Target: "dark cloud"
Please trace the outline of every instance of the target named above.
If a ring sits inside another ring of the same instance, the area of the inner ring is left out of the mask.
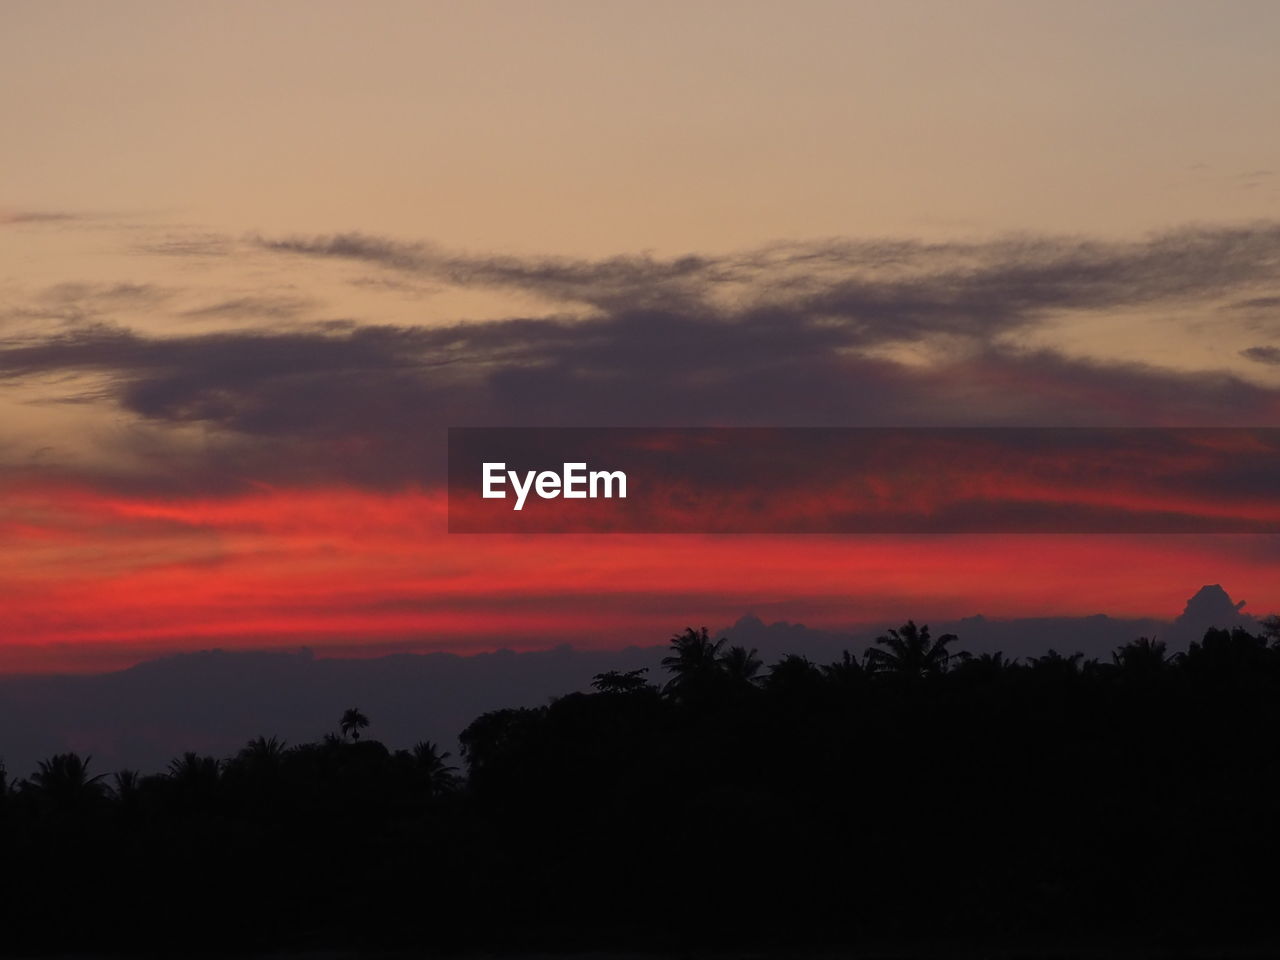
[[[1280,365],[1280,348],[1272,346],[1254,346],[1241,351],[1241,355],[1249,359],[1262,363],[1270,365]]]
[[[178,234],[166,236],[137,244],[133,248],[134,252],[148,255],[197,258],[222,257],[229,255],[235,247],[231,239],[221,234],[207,233],[202,235]]]
[[[0,225],[13,225],[68,222],[86,219],[78,214],[54,211],[14,211],[6,212],[0,211]]]
[[[1016,237],[980,243],[929,243],[910,241],[853,241],[785,245],[730,256],[620,257],[592,261],[557,258],[476,257],[452,255],[430,245],[354,233],[315,238],[255,239],[264,249],[307,256],[357,260],[465,286],[503,287],[611,311],[694,309],[727,317],[772,317],[783,311],[850,326],[860,342],[916,339],[940,332],[987,336],[1030,323],[1054,311],[1115,308],[1218,296],[1227,291],[1245,290],[1273,279],[1280,256],[1280,224],[1267,223],[1233,228],[1187,228],[1128,243],[1062,238]],[[714,294],[731,289],[749,303],[742,309],[715,308]]]
[[[122,283],[113,284],[77,283],[63,283],[44,288],[22,305],[0,308],[0,324],[31,321],[51,322],[61,327],[82,326],[100,321],[103,317],[115,312],[148,307],[160,303],[172,295],[172,291],[152,284]]]
[[[389,276],[366,276],[352,279],[347,281],[349,285],[359,288],[393,292],[417,299],[439,291],[437,285],[417,283],[407,280]]]
[[[1275,408],[1275,393],[1229,376],[1169,373],[1141,367],[1088,365],[1050,353],[1014,354],[989,351],[925,369],[841,352],[842,341],[825,331],[792,330],[644,316],[586,322],[512,321],[441,329],[382,327],[326,328],[275,334],[229,333],[158,339],[101,326],[36,343],[0,348],[0,378],[69,371],[94,374],[82,389],[99,399],[104,376],[115,403],[154,424],[203,424],[217,429],[200,458],[187,449],[175,461],[208,483],[223,475],[302,480],[337,478],[379,486],[440,476],[444,427],[462,425],[678,426],[703,424],[841,426],[874,425],[1237,425],[1267,421],[1258,411]],[[149,452],[152,463],[166,459],[163,447]]]
[[[209,451],[226,451],[238,470],[339,475],[363,482],[394,482],[436,470],[445,426],[974,425],[1269,425],[1280,407],[1280,393],[1227,374],[1174,372],[1135,364],[1107,364],[1015,349],[997,335],[1073,310],[1102,310],[1154,303],[1184,303],[1220,296],[1242,301],[1273,280],[1280,257],[1280,225],[1184,230],[1129,244],[1029,238],[982,243],[854,242],[778,246],[733,257],[623,257],[597,261],[459,257],[425,246],[354,234],[310,240],[263,240],[262,246],[296,255],[364,260],[424,278],[543,294],[566,303],[563,315],[432,327],[363,325],[341,322],[185,336],[147,337],[119,327],[89,323],[40,340],[0,342],[0,380],[86,373],[98,392],[104,380],[119,406],[152,424],[201,424],[213,429]],[[882,349],[904,340],[945,346],[944,359],[925,365],[893,361]],[[271,305],[230,299],[205,309],[233,313]],[[220,461],[199,466],[207,474],[233,468]]]
[[[1235,178],[1242,189],[1255,189],[1268,184],[1275,175],[1274,171],[1267,169],[1258,169],[1237,174]]]
[[[1280,307],[1280,296],[1264,296],[1262,297],[1250,298],[1233,303],[1229,305],[1231,309],[1250,310],[1262,310]]]
[[[623,256],[594,261],[554,258],[476,257],[450,255],[429,244],[411,243],[357,233],[349,233],[316,238],[254,239],[259,246],[276,252],[368,262],[395,270],[418,274],[459,286],[515,289],[566,302],[618,308],[633,308],[675,303],[688,304],[699,299],[709,286],[732,278],[732,265],[715,259],[692,256],[663,260],[645,256]]]
[[[228,299],[204,306],[183,311],[180,315],[187,318],[198,319],[237,319],[241,318],[290,319],[303,312],[313,304],[311,300],[299,297],[243,296]]]
[[[1201,639],[1207,630],[1212,628],[1225,629],[1242,628],[1255,633],[1258,629],[1258,621],[1251,615],[1243,612],[1246,601],[1234,601],[1225,589],[1218,583],[1204,586],[1189,598],[1183,611],[1175,620],[1165,636],[1176,648]]]

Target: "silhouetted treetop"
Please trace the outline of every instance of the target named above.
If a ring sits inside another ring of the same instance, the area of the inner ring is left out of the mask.
[[[890,629],[887,633],[876,638],[875,642],[878,646],[867,651],[868,663],[873,672],[889,673],[902,678],[917,679],[939,675],[947,670],[951,655],[946,648],[958,638],[952,634],[945,634],[935,639],[931,638],[928,626],[918,627],[910,620],[898,629]]]
[[[340,729],[344,737],[350,737],[354,740],[359,740],[363,729],[369,727],[369,719],[357,708],[353,707],[347,709],[343,714],[340,721]]]
[[[649,668],[641,668],[628,671],[611,670],[595,675],[592,680],[591,686],[601,693],[633,693],[643,690],[649,686],[645,675],[649,672]]]

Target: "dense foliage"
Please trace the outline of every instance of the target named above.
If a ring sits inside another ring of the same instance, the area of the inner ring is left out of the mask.
[[[1104,663],[1051,653],[1022,662],[952,652],[956,640],[910,623],[885,635],[867,655],[820,666],[794,655],[765,668],[755,654],[691,629],[673,638],[661,686],[642,671],[598,675],[591,693],[571,693],[543,707],[501,710],[480,716],[461,735],[463,770],[433,743],[394,753],[369,736],[377,722],[353,707],[321,742],[293,746],[261,737],[225,761],[188,752],[160,775],[100,774],[74,753],[51,757],[26,779],[0,785],[6,949],[182,950],[351,943],[411,944],[434,949],[804,945],[937,941],[1068,942],[1125,937],[1270,938],[1280,881],[1280,654],[1274,621],[1262,635],[1214,630],[1176,657],[1156,641],[1136,640]]]

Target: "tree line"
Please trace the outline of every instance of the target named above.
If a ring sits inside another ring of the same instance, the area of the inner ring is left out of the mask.
[[[59,753],[16,782],[0,773],[0,834],[7,868],[0,876],[6,951],[172,949],[177,937],[194,951],[404,943],[431,950],[721,947],[972,942],[1046,945],[1126,938],[1263,939],[1279,935],[1273,909],[1280,889],[1280,625],[1273,617],[1256,632],[1214,630],[1176,655],[1157,639],[1138,638],[1102,661],[1051,652],[1023,660],[956,650],[957,638],[908,621],[864,651],[823,665],[793,654],[766,666],[756,652],[691,628],[674,636],[658,668],[597,674],[589,688],[543,705],[486,712],[461,732],[459,758],[430,741],[393,751],[372,737],[377,721],[353,706],[316,742],[291,745],[264,734],[227,759],[186,752],[161,773],[97,772],[90,757]]]

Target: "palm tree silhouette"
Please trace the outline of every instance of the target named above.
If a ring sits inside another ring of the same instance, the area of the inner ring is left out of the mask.
[[[865,680],[869,671],[869,667],[865,666],[847,650],[843,650],[841,660],[821,667],[823,676],[838,687],[852,687],[861,683]]]
[[[724,638],[711,642],[705,626],[699,630],[689,627],[683,633],[672,636],[670,643],[671,654],[662,659],[661,665],[674,675],[667,685],[667,691],[683,695],[694,689],[703,687],[719,672],[720,666],[718,655],[721,648],[726,642]]]
[[[590,685],[600,693],[613,694],[635,693],[646,689],[650,686],[644,676],[648,671],[648,667],[627,671],[610,670],[594,676]]]
[[[877,637],[875,642],[881,647],[870,649],[867,654],[868,664],[873,671],[888,673],[907,678],[918,679],[943,673],[947,668],[951,655],[946,648],[958,638],[952,634],[945,634],[932,641],[927,625],[918,627],[910,620],[897,630],[890,629],[887,634]]]
[[[1167,654],[1166,644],[1153,638],[1140,637],[1136,640],[1126,644],[1112,654],[1113,664],[1125,674],[1131,676],[1150,676],[1161,671],[1175,659]]]
[[[218,760],[211,756],[202,756],[193,751],[187,751],[179,758],[169,763],[168,776],[183,803],[191,807],[202,807],[213,802],[219,790],[221,766]]]
[[[1002,651],[984,653],[976,656],[963,651],[954,655],[952,659],[959,661],[958,666],[952,668],[957,672],[961,672],[969,678],[996,678],[1014,668],[1017,663],[1016,659],[1012,660],[1005,659]]]
[[[38,769],[31,778],[31,785],[38,793],[51,800],[61,802],[75,802],[100,797],[104,791],[100,781],[104,775],[88,776],[88,766],[92,756],[82,758],[71,752],[56,755],[38,762]]]
[[[116,799],[126,804],[134,801],[138,794],[142,778],[138,771],[130,769],[123,769],[113,774],[113,785],[111,789]]]
[[[1069,677],[1075,677],[1080,671],[1080,666],[1084,655],[1080,652],[1065,656],[1051,647],[1044,655],[1037,657],[1031,657],[1029,661],[1033,672],[1045,673]]]
[[[455,773],[456,768],[446,762],[451,755],[449,751],[441,752],[439,746],[431,741],[419,741],[411,750],[419,774],[423,776],[430,795],[435,796],[452,791],[457,785],[458,779]]]
[[[284,756],[286,749],[286,742],[275,736],[269,737],[260,736],[249,741],[237,754],[237,759],[253,765],[262,767],[273,766],[279,763]]]
[[[750,650],[740,646],[734,646],[729,648],[720,660],[720,667],[727,679],[737,686],[748,686],[758,681],[757,675],[763,664],[757,656],[757,651],[754,647]]]
[[[360,739],[360,730],[369,726],[369,719],[357,708],[353,707],[346,710],[343,714],[340,721],[340,728],[344,737],[350,736],[356,742]]]
[[[820,695],[826,682],[824,672],[802,655],[788,654],[771,666],[768,675],[762,679],[762,687],[780,702],[796,705],[809,705]]]

